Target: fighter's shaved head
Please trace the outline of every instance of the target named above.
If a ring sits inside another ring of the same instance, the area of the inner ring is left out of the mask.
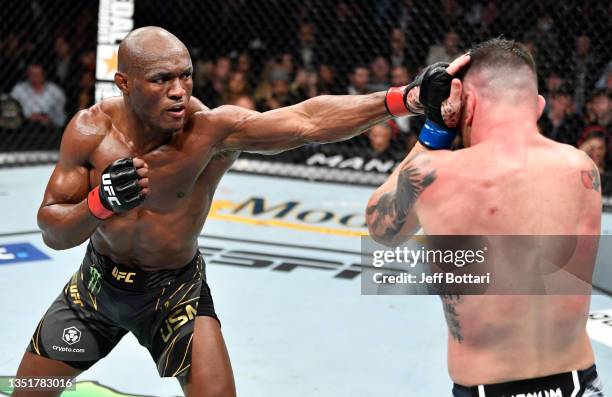
[[[485,96],[498,98],[516,105],[521,105],[528,97],[537,98],[537,77],[535,61],[527,48],[523,45],[514,41],[502,39],[492,39],[477,45],[469,51],[470,55],[470,62],[467,67],[463,69],[458,77]]]
[[[162,57],[182,56],[189,55],[188,51],[184,44],[175,36],[163,28],[152,26],[148,26],[132,30],[122,41],[119,47],[118,56],[118,70],[124,73],[128,73],[135,67],[140,67],[144,65],[149,61],[158,59]]]

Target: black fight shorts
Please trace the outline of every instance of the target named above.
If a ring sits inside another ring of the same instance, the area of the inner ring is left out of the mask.
[[[554,397],[604,397],[602,383],[597,373],[595,365],[584,370],[580,370],[543,377],[496,384],[467,387],[455,384],[453,388],[453,397],[503,397],[518,396],[527,397],[531,396]]]
[[[204,261],[199,251],[187,265],[179,269],[147,272],[113,263],[110,259],[95,252],[90,242],[83,262],[78,271],[74,274],[40,321],[28,347],[29,352],[52,359],[62,361],[76,369],[85,370],[109,353],[127,332],[132,332],[143,346],[147,348],[156,363],[161,377],[174,377],[186,375],[191,363],[191,344],[196,316],[210,316],[218,320],[209,288],[206,282]]]

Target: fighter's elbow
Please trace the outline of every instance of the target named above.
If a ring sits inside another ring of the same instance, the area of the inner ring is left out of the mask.
[[[75,247],[80,243],[71,241],[66,237],[66,233],[59,232],[55,228],[51,227],[49,223],[45,221],[44,216],[41,216],[39,211],[38,221],[38,225],[42,232],[42,238],[45,245],[52,249],[57,250],[64,250],[69,249]]]
[[[381,232],[380,228],[375,226],[369,222],[367,222],[368,226],[368,231],[369,237],[377,243],[385,246],[390,247],[394,246],[393,236],[390,236],[386,233]]]
[[[79,244],[72,244],[68,241],[54,238],[52,233],[48,233],[43,231],[42,235],[43,241],[45,245],[54,250],[64,250],[72,248]]]
[[[366,211],[366,224],[368,229],[368,233],[371,239],[378,243],[386,246],[391,247],[393,243],[393,240],[384,226],[379,223],[382,223],[378,221],[378,214],[374,211],[373,211],[371,206],[368,206],[368,208]]]

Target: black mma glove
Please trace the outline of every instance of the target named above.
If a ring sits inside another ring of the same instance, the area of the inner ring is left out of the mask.
[[[100,219],[107,219],[115,213],[125,212],[138,206],[144,201],[145,197],[141,193],[141,188],[138,182],[140,178],[131,158],[124,158],[115,161],[102,172],[100,185],[92,190],[88,196],[88,206],[93,215]]]

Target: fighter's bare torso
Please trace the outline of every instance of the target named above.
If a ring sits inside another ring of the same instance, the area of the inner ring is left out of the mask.
[[[91,136],[84,136],[86,156],[85,160],[89,173],[90,189],[100,182],[100,175],[107,165],[120,158],[131,157],[140,157],[148,164],[150,193],[141,206],[122,214],[117,214],[101,223],[91,237],[96,250],[117,262],[146,269],[177,268],[189,262],[197,248],[197,238],[204,224],[217,186],[221,178],[238,156],[238,152],[220,152],[215,148],[220,136],[214,130],[201,127],[206,124],[205,113],[207,109],[197,99],[192,98],[187,108],[188,120],[183,130],[168,137],[167,142],[145,153],[138,152],[126,132],[123,113],[123,98],[108,99],[93,107],[82,117],[82,122],[88,124],[80,127],[81,131],[91,131]]]
[[[495,139],[457,152],[428,153],[431,167],[436,169],[436,181],[424,191],[416,206],[419,220],[426,234],[461,235],[599,235],[601,196],[584,182],[584,172],[591,172],[593,165],[586,155],[571,147],[552,142],[535,133],[525,138],[525,142],[517,142],[517,135],[507,131],[508,138]],[[463,385],[489,384],[536,377],[578,369],[584,369],[593,364],[593,354],[585,328],[590,300],[590,295],[525,296],[521,295],[494,296],[444,296],[442,301],[449,329],[449,370],[453,381]],[[523,271],[517,263],[514,271]]]

